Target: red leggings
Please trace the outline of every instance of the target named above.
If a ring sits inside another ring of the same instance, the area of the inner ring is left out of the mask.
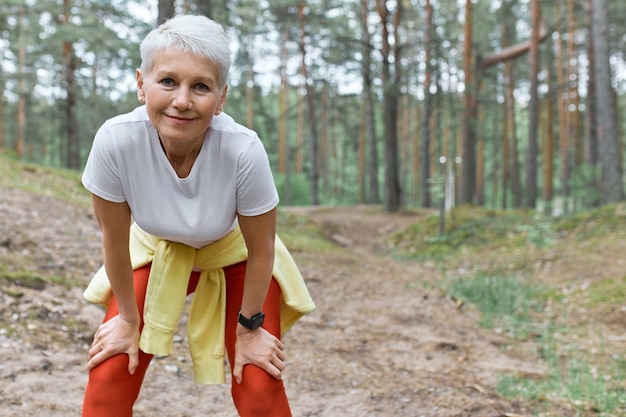
[[[89,379],[86,389],[82,413],[82,417],[132,417],[133,406],[138,396],[146,371],[153,356],[139,350],[139,365],[133,376],[128,373],[128,356],[124,354],[113,356],[89,372]],[[291,412],[282,381],[274,378],[258,367],[252,365],[244,367],[242,384],[237,384],[233,377],[231,388],[232,398],[241,417],[291,417]],[[244,262],[223,269],[226,276],[226,331],[225,338],[227,354],[232,370],[236,336],[237,316],[242,297],[246,264]],[[265,320],[263,327],[275,336],[280,338],[280,288],[273,278],[264,304]],[[149,265],[134,271],[135,292],[139,310],[142,314],[150,269]],[[114,297],[103,320],[107,321],[118,314],[118,306]],[[200,274],[194,271],[191,276],[188,291],[188,295],[195,290]]]

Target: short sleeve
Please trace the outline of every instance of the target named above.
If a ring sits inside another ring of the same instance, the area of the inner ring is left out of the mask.
[[[98,131],[95,136],[82,176],[82,183],[85,188],[92,193],[106,200],[114,202],[122,202],[126,201],[119,173],[118,158],[118,153],[111,132],[110,127],[105,124]]]
[[[279,202],[279,197],[271,170],[268,156],[259,138],[255,137],[251,142],[246,152],[242,153],[238,162],[237,193],[237,212],[242,215],[247,216],[254,216],[263,214],[271,210],[277,206]]]

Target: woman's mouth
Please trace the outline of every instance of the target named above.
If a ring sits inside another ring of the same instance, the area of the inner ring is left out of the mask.
[[[192,118],[179,116],[173,115],[166,115],[167,119],[172,123],[177,124],[186,124],[191,122],[195,119]]]

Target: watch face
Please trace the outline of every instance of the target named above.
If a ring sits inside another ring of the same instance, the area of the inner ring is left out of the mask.
[[[261,327],[264,321],[264,315],[263,313],[259,313],[252,317],[251,322],[252,320],[252,325],[251,327],[253,330],[258,328]]]
[[[258,328],[262,326],[264,317],[262,316],[256,315],[258,316],[254,316],[252,320],[252,329],[254,329]]]

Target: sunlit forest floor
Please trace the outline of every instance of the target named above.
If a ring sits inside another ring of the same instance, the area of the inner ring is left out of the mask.
[[[299,263],[318,308],[300,321],[285,337],[288,366],[284,377],[294,416],[485,416],[626,416],[626,209],[616,205],[554,220],[522,212],[500,212],[463,207],[445,217],[445,232],[440,235],[438,213],[424,210],[386,214],[379,207],[281,208],[279,232]],[[0,416],[35,415],[39,417],[79,415],[85,382],[87,349],[104,312],[82,300],[81,291],[100,262],[99,235],[89,207],[89,197],[81,189],[78,175],[19,164],[0,157]],[[183,318],[172,356],[153,361],[136,408],[135,416],[236,416],[227,386],[200,386],[193,384]]]

